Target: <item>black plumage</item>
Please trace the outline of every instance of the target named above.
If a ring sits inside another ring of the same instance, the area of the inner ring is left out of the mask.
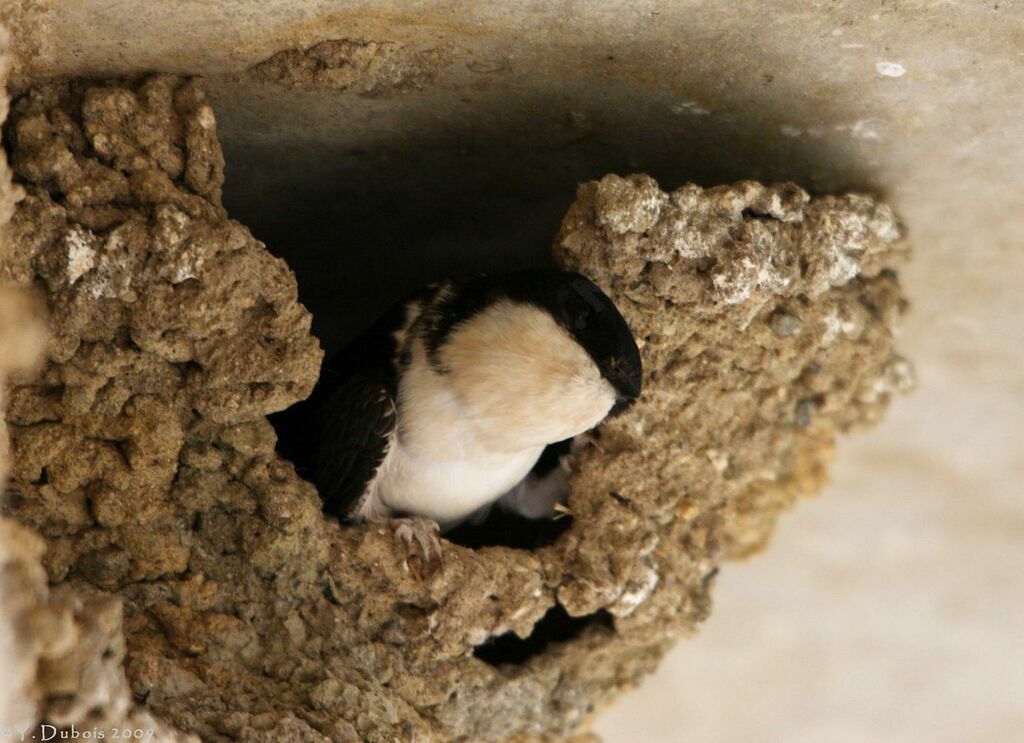
[[[639,395],[642,377],[641,359],[631,331],[612,301],[590,280],[575,272],[535,269],[528,269],[511,273],[451,280],[444,285],[448,290],[427,303],[424,312],[425,327],[423,334],[427,350],[432,362],[440,372],[439,350],[455,328],[500,299],[529,303],[545,309],[557,323],[571,334],[594,360],[604,377],[630,402]]]
[[[314,467],[314,475],[326,512],[345,517],[356,509],[387,453],[390,437],[397,423],[395,393],[391,382],[383,371],[369,371],[357,375],[332,393],[317,412],[320,439],[316,448]]]
[[[388,439],[396,424],[397,375],[395,333],[402,325],[410,299],[397,304],[340,352],[324,362],[318,382],[311,397],[270,418],[279,436],[278,452],[294,463],[299,474],[317,484],[326,512],[344,518],[355,510],[387,452]]]

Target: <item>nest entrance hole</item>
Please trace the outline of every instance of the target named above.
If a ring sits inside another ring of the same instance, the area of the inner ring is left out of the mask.
[[[634,86],[581,88],[569,81],[563,93],[534,92],[474,94],[474,102],[442,107],[428,94],[411,93],[382,102],[329,91],[289,91],[271,86],[255,97],[211,79],[210,92],[227,167],[223,198],[229,214],[243,223],[297,274],[300,300],[313,313],[313,330],[330,359],[396,302],[426,284],[452,275],[501,272],[551,264],[550,244],[579,184],[611,173],[648,172],[665,183],[720,182],[750,174],[751,160],[734,156],[734,142],[724,142],[720,131],[699,117],[671,115],[657,94]],[[451,540],[470,547],[493,545],[532,548],[551,543],[570,525],[570,517],[537,523],[495,510],[483,524],[462,526],[449,534]],[[294,462],[294,451],[310,443],[282,430],[280,416],[270,416],[279,434],[279,453]]]
[[[612,614],[603,609],[591,614],[577,617],[570,616],[561,605],[556,604],[535,624],[532,631],[525,639],[510,631],[490,639],[473,649],[474,656],[493,666],[522,665],[547,651],[551,645],[571,641],[579,637],[590,627],[598,627],[610,632],[615,630]]]

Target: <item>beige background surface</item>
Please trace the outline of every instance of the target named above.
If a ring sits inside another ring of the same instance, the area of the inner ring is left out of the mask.
[[[229,206],[302,272],[302,256],[318,261],[307,245],[289,244],[289,235],[325,234],[341,223],[374,252],[392,246],[412,277],[452,264],[489,267],[540,255],[577,181],[611,171],[647,170],[668,187],[689,179],[708,184],[743,177],[794,180],[820,191],[863,188],[882,193],[906,220],[917,256],[903,276],[916,308],[906,324],[902,348],[918,367],[920,390],[897,404],[883,427],[843,442],[829,492],[786,517],[768,554],[722,571],[714,615],[697,638],[679,645],[656,677],[608,713],[596,727],[610,741],[1007,742],[1021,739],[1024,717],[1024,315],[1024,4],[1002,0],[984,2],[601,2],[370,2],[291,0],[164,3],[129,0],[66,0],[56,5],[34,72],[120,73],[152,68],[211,73],[236,71],[282,48],[329,38],[376,38],[447,50],[451,61],[421,89],[369,98],[329,92],[252,92],[242,80],[211,80],[228,161]],[[330,276],[308,301],[346,295],[361,307],[382,288],[347,274]],[[298,201],[321,206],[320,197],[341,204],[318,226]],[[443,229],[428,219],[444,200]]]
[[[1024,724],[1024,575],[1021,570],[1024,521],[1020,485],[1024,470],[1019,443],[1021,419],[1008,414],[998,393],[943,405],[939,398],[932,412],[907,400],[878,431],[845,445],[833,473],[835,483],[819,500],[805,504],[783,520],[772,549],[748,563],[723,570],[713,614],[697,637],[674,648],[657,674],[605,715],[596,726],[608,741],[676,742],[785,741],[789,743],[1009,743],[1020,740]],[[920,457],[917,440],[930,434],[946,455]],[[917,403],[944,385],[925,372]],[[956,413],[971,429],[962,431],[942,422]]]

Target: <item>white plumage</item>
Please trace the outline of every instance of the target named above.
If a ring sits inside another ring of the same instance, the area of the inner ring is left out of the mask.
[[[531,470],[547,444],[580,434],[601,422],[616,401],[616,392],[584,349],[543,310],[528,304],[503,299],[454,330],[441,352],[442,372],[431,366],[423,340],[414,332],[416,319],[400,334],[410,358],[398,388],[397,426],[390,435],[387,452],[356,514],[373,521],[398,512],[428,516],[446,529],[513,490]]]

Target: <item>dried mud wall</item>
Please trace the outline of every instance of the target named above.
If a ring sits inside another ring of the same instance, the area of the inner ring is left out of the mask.
[[[3,508],[12,539],[1,566],[20,565],[22,599],[31,617],[24,640],[47,650],[17,669],[36,718],[93,727],[156,718],[168,738],[177,730],[211,741],[557,740],[578,732],[596,711],[653,669],[664,651],[706,617],[717,564],[763,546],[780,511],[821,487],[836,433],[879,419],[892,394],[910,385],[910,368],[893,350],[893,331],[905,306],[894,270],[905,255],[897,221],[885,205],[859,195],[811,198],[796,186],[743,183],[705,190],[689,184],[666,194],[648,176],[610,177],[582,185],[554,243],[555,260],[591,276],[617,301],[641,342],[648,383],[640,404],[603,428],[599,447],[584,451],[572,483],[572,525],[553,543],[535,550],[445,544],[445,571],[424,584],[411,574],[386,527],[343,528],[321,516],[317,492],[276,455],[268,414],[305,397],[314,383],[321,354],[289,268],[225,213],[220,201],[223,171],[214,115],[197,82],[159,76],[135,83],[53,83],[20,93],[3,134],[23,196],[7,229],[0,271],[5,282],[32,287],[44,299],[51,332],[43,370],[9,389],[6,417],[12,444],[12,482]],[[107,679],[101,698],[85,667]],[[78,647],[80,665],[60,653]],[[39,560],[54,593],[47,598]],[[512,647],[502,655],[474,649]]]

